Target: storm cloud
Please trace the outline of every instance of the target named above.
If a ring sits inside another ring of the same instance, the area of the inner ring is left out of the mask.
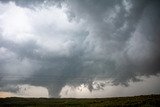
[[[16,87],[20,85],[27,84],[35,86],[40,86],[45,87],[48,89],[50,97],[58,97],[63,87],[68,86],[72,86],[76,87],[84,84],[90,91],[102,89],[108,84],[115,86],[129,86],[129,81],[136,82],[142,81],[139,77],[144,76],[148,78],[151,76],[158,76],[160,72],[160,52],[159,48],[160,38],[159,36],[160,32],[160,2],[157,0],[99,0],[36,0],[12,0],[14,1],[6,0],[1,0],[0,3],[0,91],[17,92],[22,87]],[[94,81],[105,81],[98,83]]]

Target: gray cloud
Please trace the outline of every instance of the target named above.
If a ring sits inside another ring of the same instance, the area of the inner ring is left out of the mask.
[[[93,81],[97,79],[101,80],[110,79],[113,85],[119,85],[119,84],[127,86],[129,81],[140,81],[136,76],[144,76],[157,75],[160,70],[159,62],[160,64],[159,37],[160,25],[159,21],[160,17],[159,6],[159,2],[155,0],[151,1],[145,0],[133,0],[135,1],[127,0],[119,1],[121,0],[78,0],[70,1],[72,0],[60,1],[26,1],[16,0],[11,2],[2,0],[0,6],[0,12],[2,13],[0,16],[0,65],[0,86],[1,86],[0,90],[9,90],[8,85],[29,84],[37,86],[43,86],[48,88],[51,97],[58,97],[62,87],[68,84],[77,86],[83,83],[88,85],[90,91],[94,90],[93,85]],[[100,83],[99,87],[101,88],[106,85]],[[10,91],[15,90],[14,88],[10,87]]]

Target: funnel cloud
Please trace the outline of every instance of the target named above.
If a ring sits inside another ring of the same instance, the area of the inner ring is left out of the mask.
[[[59,97],[63,96],[67,97],[67,92],[71,92],[81,88],[89,91],[85,91],[94,94],[100,90],[107,91],[107,86],[113,86],[117,93],[123,89],[130,87],[129,88],[133,94],[123,94],[126,95],[135,95],[133,90],[136,89],[136,85],[131,89],[130,84],[137,84],[143,83],[143,78],[151,80],[154,78],[155,88],[152,81],[143,87],[152,86],[155,91],[151,92],[151,94],[160,93],[160,89],[155,86],[158,85],[160,69],[160,52],[159,48],[160,44],[160,2],[157,0],[0,0],[0,92],[18,93],[22,90],[29,89],[28,87],[33,87],[34,91],[39,87],[45,91],[49,97]],[[149,91],[145,91],[146,93],[139,91],[139,94],[148,94]],[[96,94],[102,97],[107,97],[102,95]],[[70,95],[73,97],[79,97]],[[151,90],[152,88],[147,88]]]

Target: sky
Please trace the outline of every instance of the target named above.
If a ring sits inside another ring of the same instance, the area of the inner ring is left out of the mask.
[[[97,98],[110,97],[129,96],[153,94],[160,94],[160,52],[159,48],[160,44],[160,4],[159,0],[0,0],[0,97],[38,97],[79,98]]]

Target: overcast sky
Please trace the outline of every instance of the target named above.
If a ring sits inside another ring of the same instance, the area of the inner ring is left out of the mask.
[[[0,97],[16,96],[21,97],[96,97],[131,96],[145,94],[156,94],[160,93],[160,22],[160,4],[159,0],[0,0]]]

